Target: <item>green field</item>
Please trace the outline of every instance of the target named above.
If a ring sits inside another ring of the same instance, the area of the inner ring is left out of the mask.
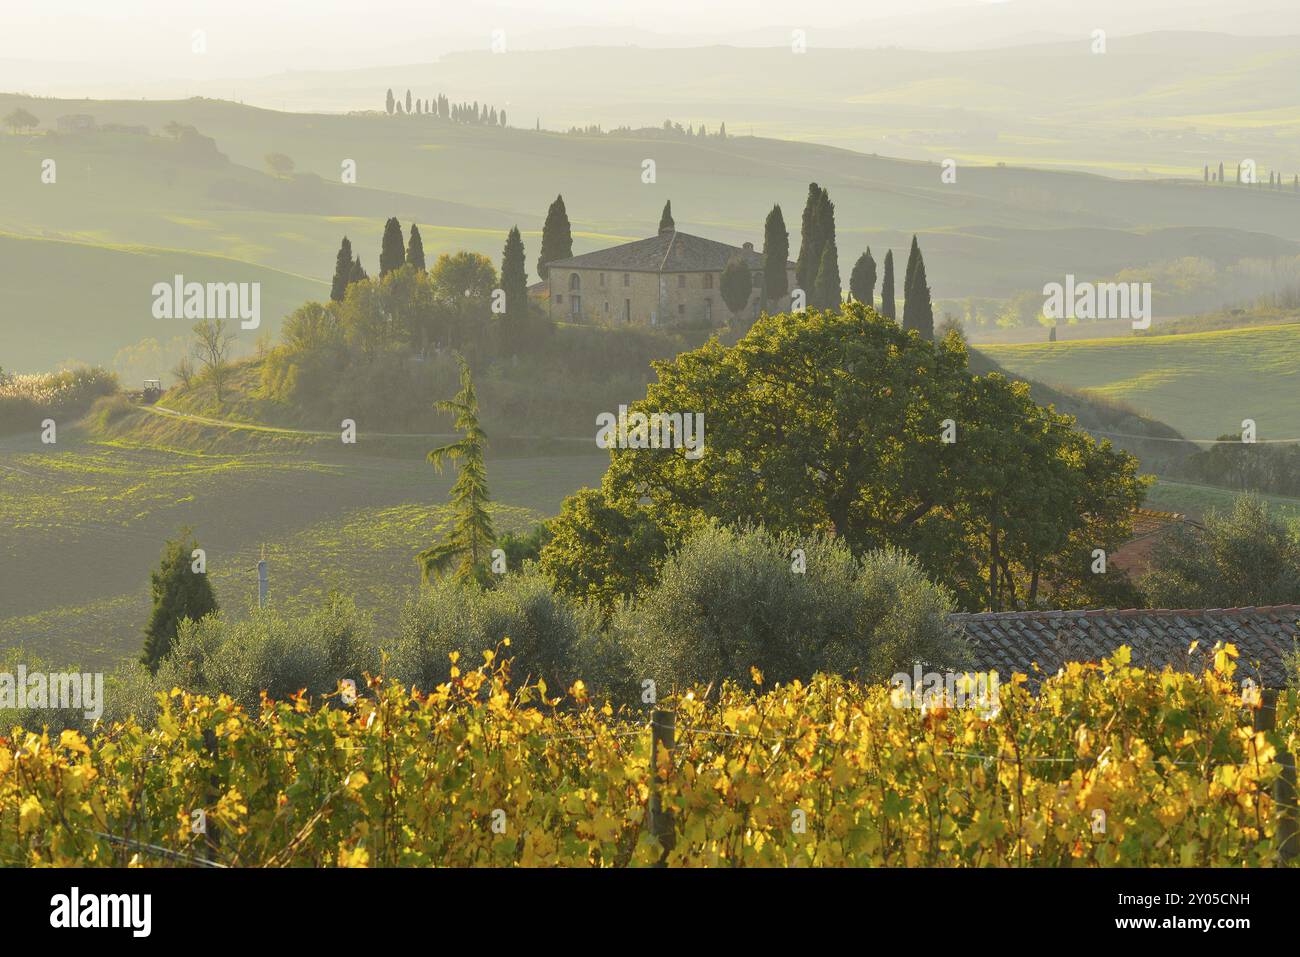
[[[1222,434],[1239,434],[1244,418],[1255,419],[1258,439],[1300,439],[1300,322],[1193,334],[1071,341],[1007,346],[981,346],[981,350],[1012,372],[1052,385],[1063,386],[1123,402],[1178,429],[1188,439],[1214,439]]]
[[[369,454],[362,446],[312,443],[270,451],[211,453],[184,447],[99,441],[70,427],[60,431],[57,447],[42,447],[31,434],[0,439],[0,630],[0,647],[23,645],[46,660],[99,668],[138,653],[150,608],[149,573],[157,564],[164,540],[189,525],[207,552],[209,574],[223,608],[240,616],[256,597],[255,565],[263,545],[269,562],[273,603],[289,609],[316,601],[333,588],[351,596],[380,623],[395,622],[403,600],[414,595],[420,579],[413,555],[439,537],[447,520],[446,500],[454,474],[437,475],[423,458],[429,443],[411,442],[410,454]],[[562,454],[488,457],[488,472],[498,532],[517,530],[556,513],[564,496],[584,485],[597,484],[608,456]],[[213,444],[191,425],[194,448]]]
[[[0,234],[0,299],[4,304],[0,325],[5,347],[0,353],[0,366],[17,371],[45,371],[67,363],[108,364],[119,352],[150,338],[162,343],[188,335],[192,320],[154,318],[152,286],[181,273],[188,281],[257,282],[261,289],[261,326],[255,330],[243,330],[233,321],[237,352],[250,353],[259,335],[277,334],[282,317],[306,299],[328,295],[328,286],[323,282],[274,270],[254,263],[171,249],[110,246]],[[148,374],[148,378],[169,375],[171,363]]]
[[[1202,485],[1159,479],[1149,490],[1145,503],[1146,507],[1167,511],[1181,512],[1199,521],[1211,509],[1223,512],[1229,511],[1238,492]],[[1271,495],[1262,495],[1273,511],[1300,532],[1300,499]]]

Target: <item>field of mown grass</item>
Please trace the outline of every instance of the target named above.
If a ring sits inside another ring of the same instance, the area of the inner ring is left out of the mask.
[[[980,347],[1009,371],[1052,385],[1063,386],[1126,402],[1140,411],[1173,426],[1189,439],[1213,439],[1222,434],[1239,433],[1243,418],[1255,419],[1259,439],[1300,438],[1300,322],[1191,334],[1068,341],[1053,343]]]
[[[1183,513],[1198,521],[1212,508],[1224,513],[1231,509],[1233,500],[1239,493],[1230,490],[1160,478],[1149,490],[1145,502],[1146,507]],[[1274,512],[1300,531],[1300,499],[1274,495],[1262,495]]]
[[[207,552],[209,573],[222,607],[240,614],[256,597],[255,565],[263,544],[270,564],[272,601],[287,608],[315,602],[333,588],[349,594],[379,621],[395,620],[401,603],[420,582],[413,555],[435,541],[448,520],[447,497],[455,472],[436,475],[423,456],[432,443],[408,441],[410,449],[387,446],[378,454],[336,444],[220,446],[202,434],[205,430],[182,422],[167,430],[167,444],[150,444],[147,432],[104,442],[75,427],[61,428],[57,446],[42,446],[33,433],[0,438],[0,650],[21,645],[53,663],[102,668],[138,653],[150,606],[149,574],[158,562],[164,540],[189,525]],[[530,456],[498,450],[487,462],[497,531],[519,530],[556,513],[563,498],[583,485],[596,485],[609,459],[606,454]]]

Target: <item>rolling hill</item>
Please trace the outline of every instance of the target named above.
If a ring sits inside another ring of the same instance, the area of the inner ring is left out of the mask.
[[[306,299],[329,295],[326,283],[238,260],[180,250],[102,245],[0,234],[0,303],[0,365],[10,371],[41,371],[68,363],[109,363],[119,351],[150,338],[163,343],[187,334],[192,323],[182,319],[154,319],[152,285],[170,281],[178,272],[189,281],[256,282],[261,284],[261,326],[256,330],[242,330],[234,323],[237,352],[249,353],[259,335],[277,332],[281,318]],[[167,374],[171,367],[154,370],[153,377]]]
[[[1013,373],[1054,385],[1084,390],[1086,394],[1121,401],[1176,428],[1189,439],[1213,439],[1222,434],[1240,434],[1242,419],[1255,419],[1260,440],[1300,439],[1300,323],[1294,323],[1186,334],[1069,341],[1055,343],[981,347],[982,351]]]
[[[50,127],[59,116],[84,112],[103,124],[147,127],[151,135],[118,131],[0,136],[0,176],[19,184],[0,211],[0,230],[16,236],[155,249],[168,277],[193,253],[219,256],[327,283],[341,234],[348,234],[364,263],[374,268],[384,219],[419,222],[429,257],[463,247],[499,259],[506,229],[519,223],[533,271],[544,208],[558,191],[566,197],[577,253],[652,233],[665,199],[672,199],[679,228],[737,244],[761,241],[762,219],[773,202],[781,203],[797,250],[799,215],[809,180],[827,186],[835,203],[842,277],[869,244],[879,261],[888,247],[901,254],[915,231],[922,240],[934,297],[957,313],[966,297],[1006,298],[1068,274],[1096,278],[1189,257],[1225,268],[1242,259],[1292,262],[1300,253],[1300,193],[1170,181],[1123,181],[1088,174],[991,166],[960,168],[957,183],[941,183],[937,164],[872,156],[827,146],[744,136],[699,138],[645,130],[617,135],[576,135],[454,125],[419,116],[286,114],[220,101],[55,101],[0,95],[0,113],[22,104]],[[110,268],[111,256],[81,275],[111,316],[128,314],[141,295],[136,275]],[[138,341],[139,329],[126,322],[112,333],[76,353],[89,361],[109,361],[117,349]],[[211,151],[195,151],[161,132],[169,122],[188,124],[215,141]],[[75,328],[80,302],[58,298],[43,307],[55,322]],[[278,177],[261,171],[266,153],[283,152],[298,164],[295,177]],[[22,289],[25,271],[0,259],[0,289]],[[38,354],[11,353],[7,365],[26,370],[51,359],[47,348]],[[58,162],[58,183],[41,184],[38,173],[45,157]],[[356,162],[357,184],[339,181],[345,160]],[[655,161],[655,183],[641,182],[646,159]]]

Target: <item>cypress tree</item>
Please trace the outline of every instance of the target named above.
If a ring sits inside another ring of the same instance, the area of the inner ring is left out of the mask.
[[[390,115],[394,113],[395,107],[395,98],[391,88],[387,90],[386,101],[386,112]]]
[[[819,309],[837,309],[841,303],[841,278],[839,273],[837,249],[835,241],[824,243],[821,261],[814,287],[816,304]]]
[[[390,272],[400,268],[405,262],[405,255],[403,238],[400,224],[396,217],[390,217],[386,223],[382,241],[380,260],[380,277],[385,276]]]
[[[356,282],[368,280],[368,275],[364,269],[358,255],[352,266],[348,281],[348,286]]]
[[[908,280],[905,286],[905,295],[903,325],[904,330],[915,330],[922,338],[933,341],[934,337],[933,312],[931,297],[922,255],[914,235],[908,266]]]
[[[813,182],[809,186],[801,223],[800,251],[796,263],[796,283],[810,297],[815,282],[817,270],[820,266],[822,241],[820,232],[819,221],[821,205],[821,190],[817,183]]]
[[[412,95],[410,89],[408,88],[405,95],[405,110],[408,114],[412,112]]]
[[[820,198],[820,212],[817,219],[822,246],[818,267],[818,280],[823,279],[822,272],[829,260],[830,270],[819,288],[819,307],[824,309],[831,308],[838,308],[841,302],[841,279],[838,266],[838,252],[834,213],[834,204],[830,201],[828,190],[822,187]],[[830,247],[830,256],[827,260],[827,247]]]
[[[421,552],[417,557],[425,583],[444,574],[455,564],[455,577],[462,581],[475,580],[480,564],[489,556],[495,540],[495,533],[488,509],[489,497],[484,460],[486,437],[478,421],[478,403],[469,368],[463,357],[458,354],[461,389],[454,399],[436,402],[436,409],[454,414],[454,428],[463,435],[458,442],[429,451],[428,460],[440,475],[448,459],[458,467],[458,477],[451,490],[451,500],[454,516],[451,532],[446,540]]]
[[[907,311],[906,300],[912,286],[920,255],[916,234],[914,234],[909,251],[903,284],[904,300],[904,327],[907,328],[906,323]]]
[[[1224,166],[1221,161],[1218,166],[1218,182],[1223,184],[1224,180]]]
[[[788,282],[787,265],[789,253],[789,235],[784,222],[782,211],[780,205],[774,205],[765,222],[763,255],[764,259],[763,284],[763,294],[765,303],[784,298],[788,292]]]
[[[347,286],[351,280],[353,260],[351,245],[349,239],[344,236],[336,257],[336,261],[331,290],[331,299],[336,302],[343,302]]]
[[[509,232],[503,251],[501,270],[501,278],[502,288],[505,294],[506,315],[514,324],[526,320],[528,301],[525,250],[517,224]]]
[[[160,662],[171,650],[180,620],[188,618],[196,621],[219,609],[217,601],[206,574],[193,571],[191,554],[198,545],[192,540],[190,529],[184,529],[178,538],[166,542],[158,569],[151,573],[152,612],[146,630],[141,662],[152,672],[156,672]]]
[[[422,238],[417,225],[413,224],[411,230],[405,258],[406,263],[413,265],[420,271],[424,271],[426,267],[425,253],[423,247]]]
[[[562,195],[557,195],[556,200],[550,205],[544,225],[538,264],[538,273],[543,279],[547,278],[547,263],[572,257],[572,238],[570,225]]]
[[[870,307],[874,307],[874,291],[877,271],[875,262],[868,247],[855,264],[850,277],[850,293],[854,299]]]
[[[675,230],[675,223],[672,216],[671,209],[671,202],[669,199],[665,204],[659,224],[658,231],[661,232]]]
[[[882,316],[892,320],[896,319],[896,311],[894,295],[894,272],[892,250],[888,250],[884,259],[881,292],[882,298],[879,312]]]

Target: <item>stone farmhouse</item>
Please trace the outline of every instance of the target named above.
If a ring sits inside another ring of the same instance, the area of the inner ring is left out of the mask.
[[[753,321],[763,307],[761,300],[763,257],[750,242],[738,247],[666,228],[654,237],[551,262],[543,285],[550,317],[554,321],[630,323],[640,325],[682,324],[722,326],[733,319],[721,295],[720,287],[722,271],[733,258],[740,258],[753,272],[753,291],[750,301],[736,318]],[[788,311],[791,301],[788,291],[785,297],[768,303],[768,312]],[[794,263],[787,261],[787,290],[795,288]]]

